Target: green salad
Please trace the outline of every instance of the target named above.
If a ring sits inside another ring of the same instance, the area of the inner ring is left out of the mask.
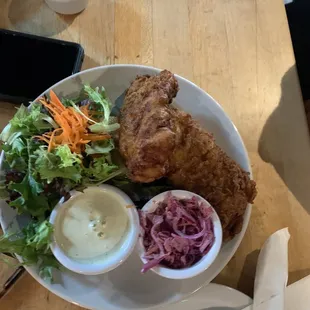
[[[3,143],[2,148],[5,154],[3,166],[4,174],[1,181],[1,194],[11,207],[15,208],[19,214],[28,214],[31,218],[30,223],[20,232],[10,235],[6,234],[0,238],[0,252],[21,255],[24,264],[38,264],[41,276],[50,280],[52,267],[59,267],[49,248],[50,238],[54,228],[48,221],[49,214],[62,196],[68,195],[70,190],[75,189],[81,190],[90,185],[96,185],[123,174],[125,170],[114,162],[113,155],[114,145],[113,134],[119,127],[117,119],[111,116],[112,105],[107,96],[104,88],[92,88],[88,85],[85,85],[79,98],[72,100],[66,99],[61,101],[52,90],[47,98],[47,96],[36,101],[28,108],[22,105],[9,123],[2,132],[0,138]]]

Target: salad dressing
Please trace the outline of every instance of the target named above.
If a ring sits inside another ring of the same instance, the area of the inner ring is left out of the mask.
[[[102,259],[108,254],[113,252],[119,248],[120,242],[126,232],[128,223],[128,217],[125,208],[117,195],[112,192],[102,190],[95,188],[88,188],[84,192],[70,199],[66,204],[58,216],[55,224],[55,235],[56,241],[61,247],[64,252],[70,257],[75,259],[89,262]]]

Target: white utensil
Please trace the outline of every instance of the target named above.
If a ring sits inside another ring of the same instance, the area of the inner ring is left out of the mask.
[[[251,298],[238,291],[228,287],[211,283],[210,284],[201,289],[190,297],[176,304],[164,307],[159,309],[166,310],[242,310],[253,310],[253,307]],[[288,286],[285,291],[285,310],[309,310],[310,306],[310,296],[309,292],[310,288],[310,275]],[[274,308],[273,310],[278,310],[278,308]]]
[[[263,246],[258,258],[255,281],[254,292],[253,310],[284,310],[284,294],[287,283],[288,275],[288,241],[290,237],[287,227],[276,232],[268,238]]]
[[[157,310],[240,310],[249,305],[252,304],[252,299],[246,295],[238,291],[233,289],[226,286],[210,283],[210,284],[201,289],[190,297],[176,304],[160,308]]]

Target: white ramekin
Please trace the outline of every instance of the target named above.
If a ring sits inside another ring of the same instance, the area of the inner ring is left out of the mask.
[[[212,207],[213,211],[211,216],[214,227],[214,231],[215,239],[214,243],[209,252],[205,255],[196,263],[190,267],[181,269],[173,269],[165,267],[161,265],[155,266],[151,270],[157,274],[163,277],[173,279],[184,279],[191,278],[198,275],[203,272],[208,268],[209,268],[216,258],[221,248],[222,242],[222,228],[220,220],[216,212],[209,203],[209,202],[200,196],[194,193],[188,191],[180,190],[171,190],[170,193],[174,196],[181,199],[186,199],[191,198],[194,196],[205,203],[208,207]],[[142,208],[142,212],[152,212],[158,207],[157,203],[164,200],[168,192],[164,192],[156,196],[146,203],[144,207]],[[137,247],[140,258],[144,264],[148,262],[144,257],[145,253],[145,249],[143,245],[143,237],[141,232],[138,240]]]
[[[57,244],[55,236],[52,237],[51,250],[58,261],[66,268],[77,273],[88,275],[93,275],[105,273],[114,269],[126,260],[132,252],[135,247],[139,233],[139,219],[137,211],[132,201],[124,192],[113,186],[104,184],[97,187],[99,189],[104,192],[112,192],[117,195],[128,215],[128,227],[126,235],[122,238],[120,246],[118,250],[112,253],[105,258],[94,262],[88,263],[81,262],[70,257],[63,251],[59,244]],[[60,213],[60,209],[66,207],[66,202],[64,202],[64,198],[62,198],[53,210],[50,217],[50,223],[54,225],[54,230],[57,231],[57,217]],[[70,191],[71,197],[69,200],[84,193],[76,191]]]

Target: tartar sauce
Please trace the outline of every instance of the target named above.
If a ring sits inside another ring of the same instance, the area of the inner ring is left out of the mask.
[[[82,193],[70,199],[64,205],[57,217],[55,225],[55,237],[56,241],[61,247],[64,252],[70,257],[75,259],[89,262],[100,259],[119,248],[121,244],[121,240],[126,232],[128,224],[128,217],[125,207],[119,197],[114,192],[100,190],[99,188],[88,188]]]

